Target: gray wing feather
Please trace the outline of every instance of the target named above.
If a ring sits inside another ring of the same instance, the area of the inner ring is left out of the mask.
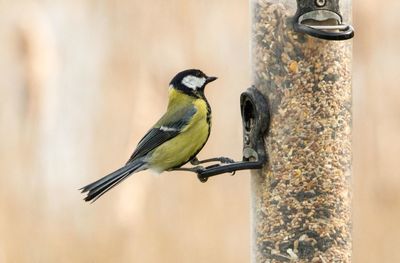
[[[159,127],[155,127],[149,130],[146,134],[140,141],[136,149],[131,156],[127,163],[129,163],[136,159],[144,156],[157,147],[167,141],[173,138],[179,134],[182,130],[190,121],[193,116],[198,110],[193,106],[192,107],[183,111],[179,111],[174,113],[175,116],[170,116],[171,114],[166,114],[162,117],[158,123],[157,123]]]

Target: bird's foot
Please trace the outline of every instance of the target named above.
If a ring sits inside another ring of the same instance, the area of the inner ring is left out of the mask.
[[[232,159],[227,157],[218,157],[220,158],[216,158],[222,163],[227,164],[231,163],[235,163],[236,162]]]
[[[234,163],[235,161],[233,159],[226,157],[219,157],[211,158],[203,160],[199,160],[195,157],[189,162],[193,165],[197,165],[209,162],[220,162],[222,164]]]

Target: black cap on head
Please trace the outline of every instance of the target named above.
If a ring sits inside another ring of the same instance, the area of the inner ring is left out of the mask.
[[[217,79],[216,77],[209,77],[200,70],[196,69],[189,69],[178,73],[171,81],[170,84],[174,88],[182,91],[189,94],[194,95],[201,93],[204,91],[204,87],[209,83]]]

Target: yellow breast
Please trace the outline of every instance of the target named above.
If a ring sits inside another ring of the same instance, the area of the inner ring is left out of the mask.
[[[207,120],[208,109],[207,104],[203,99],[192,98],[191,104],[192,104],[196,107],[197,111],[192,118],[188,125],[183,129],[181,133],[174,138],[166,142],[157,148],[153,153],[150,162],[150,168],[158,172],[161,172],[185,164],[200,151],[208,139],[210,130],[210,124]]]

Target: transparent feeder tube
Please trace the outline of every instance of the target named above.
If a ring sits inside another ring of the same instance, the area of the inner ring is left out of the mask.
[[[352,117],[351,106],[351,41],[330,41],[318,39],[293,30],[292,19],[297,9],[296,1],[251,0],[252,18],[252,60],[254,85],[269,99],[271,114],[270,130],[266,138],[266,148],[269,160],[265,168],[252,174],[253,227],[252,262],[351,262],[351,211],[350,181],[351,169],[351,125]],[[344,21],[351,22],[351,1],[340,1],[340,9]]]

